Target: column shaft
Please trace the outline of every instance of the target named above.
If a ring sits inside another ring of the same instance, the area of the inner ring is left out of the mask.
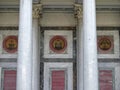
[[[84,34],[84,90],[98,90],[98,72],[97,57],[97,49],[96,34],[96,19],[95,0],[84,0],[83,3],[83,18]]]
[[[33,70],[32,74],[33,72],[32,76],[33,74],[32,79],[32,90],[40,90],[40,51],[38,50],[40,50],[39,46],[40,48],[39,42],[39,38],[40,40],[39,35],[39,30],[38,23],[39,19],[38,18],[34,18],[33,21]]]
[[[17,90],[31,90],[32,88],[31,89],[32,83],[32,0],[20,0],[20,17],[19,22],[20,20],[19,25],[19,40],[18,45],[19,43],[18,48],[18,58],[17,65],[18,63],[17,70]]]

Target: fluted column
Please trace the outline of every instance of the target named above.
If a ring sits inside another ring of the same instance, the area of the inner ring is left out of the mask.
[[[32,90],[40,90],[40,31],[39,22],[41,14],[41,4],[37,4],[33,6],[33,65],[32,80]]]
[[[32,90],[32,0],[20,0],[20,15],[19,22],[20,20],[19,25],[19,38],[18,45],[19,43],[18,48],[18,54],[17,69],[17,90]]]
[[[77,37],[77,90],[83,90],[83,76],[84,78],[83,73],[83,64],[84,66],[83,61],[83,51],[84,47],[83,42],[83,26],[82,11],[82,6],[79,4],[75,4],[75,14],[76,20],[77,22],[76,23],[77,27],[76,25],[77,29],[76,33]]]
[[[84,35],[84,42],[83,40],[84,44],[84,90],[98,90],[98,70],[97,55],[97,48],[96,33],[96,13],[95,0],[83,0],[83,19]]]

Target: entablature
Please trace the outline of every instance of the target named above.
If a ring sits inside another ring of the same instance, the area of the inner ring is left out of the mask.
[[[75,4],[71,5],[42,5],[42,8],[43,12],[69,12],[73,13],[74,11],[74,6]],[[96,5],[96,11],[99,12],[120,12],[120,5]],[[19,5],[0,5],[0,12],[4,12],[2,13],[7,12],[12,12],[10,13],[15,12],[19,12]]]

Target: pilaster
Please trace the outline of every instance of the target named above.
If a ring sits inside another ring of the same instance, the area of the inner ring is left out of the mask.
[[[39,24],[42,13],[42,5],[40,4],[36,4],[34,5],[33,6],[33,28],[32,26],[33,32],[33,59],[32,57],[33,61],[33,65],[32,78],[32,90],[40,90],[40,31]]]
[[[75,4],[74,11],[75,9],[75,16],[77,23],[76,21],[77,25],[76,23],[77,27],[76,25],[77,31],[76,29],[77,41],[77,90],[83,90],[83,76],[84,78],[83,73],[84,73],[83,70],[84,72],[83,67],[84,66],[83,59],[84,59],[83,56],[83,51],[84,49],[83,40],[84,42],[83,37],[83,21],[82,17],[83,19],[83,14],[82,5],[78,4]]]

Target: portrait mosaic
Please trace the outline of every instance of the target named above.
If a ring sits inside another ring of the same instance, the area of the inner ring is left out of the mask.
[[[11,53],[13,53],[17,52],[18,44],[18,37],[14,35],[12,35],[5,37],[5,39],[3,41],[3,48],[6,52]]]
[[[3,58],[17,58],[17,54],[18,44],[18,30],[0,30],[0,57]]]
[[[119,58],[119,32],[116,30],[112,31],[108,30],[107,31],[103,30],[105,31],[98,31],[97,35],[98,33],[97,38],[97,44],[98,54],[98,58]]]
[[[45,31],[44,34],[44,58],[72,58],[73,57],[72,52],[73,46],[72,43],[73,45],[73,40],[72,31],[66,31],[68,30],[64,31],[56,30],[57,31],[51,30],[49,31]]]

